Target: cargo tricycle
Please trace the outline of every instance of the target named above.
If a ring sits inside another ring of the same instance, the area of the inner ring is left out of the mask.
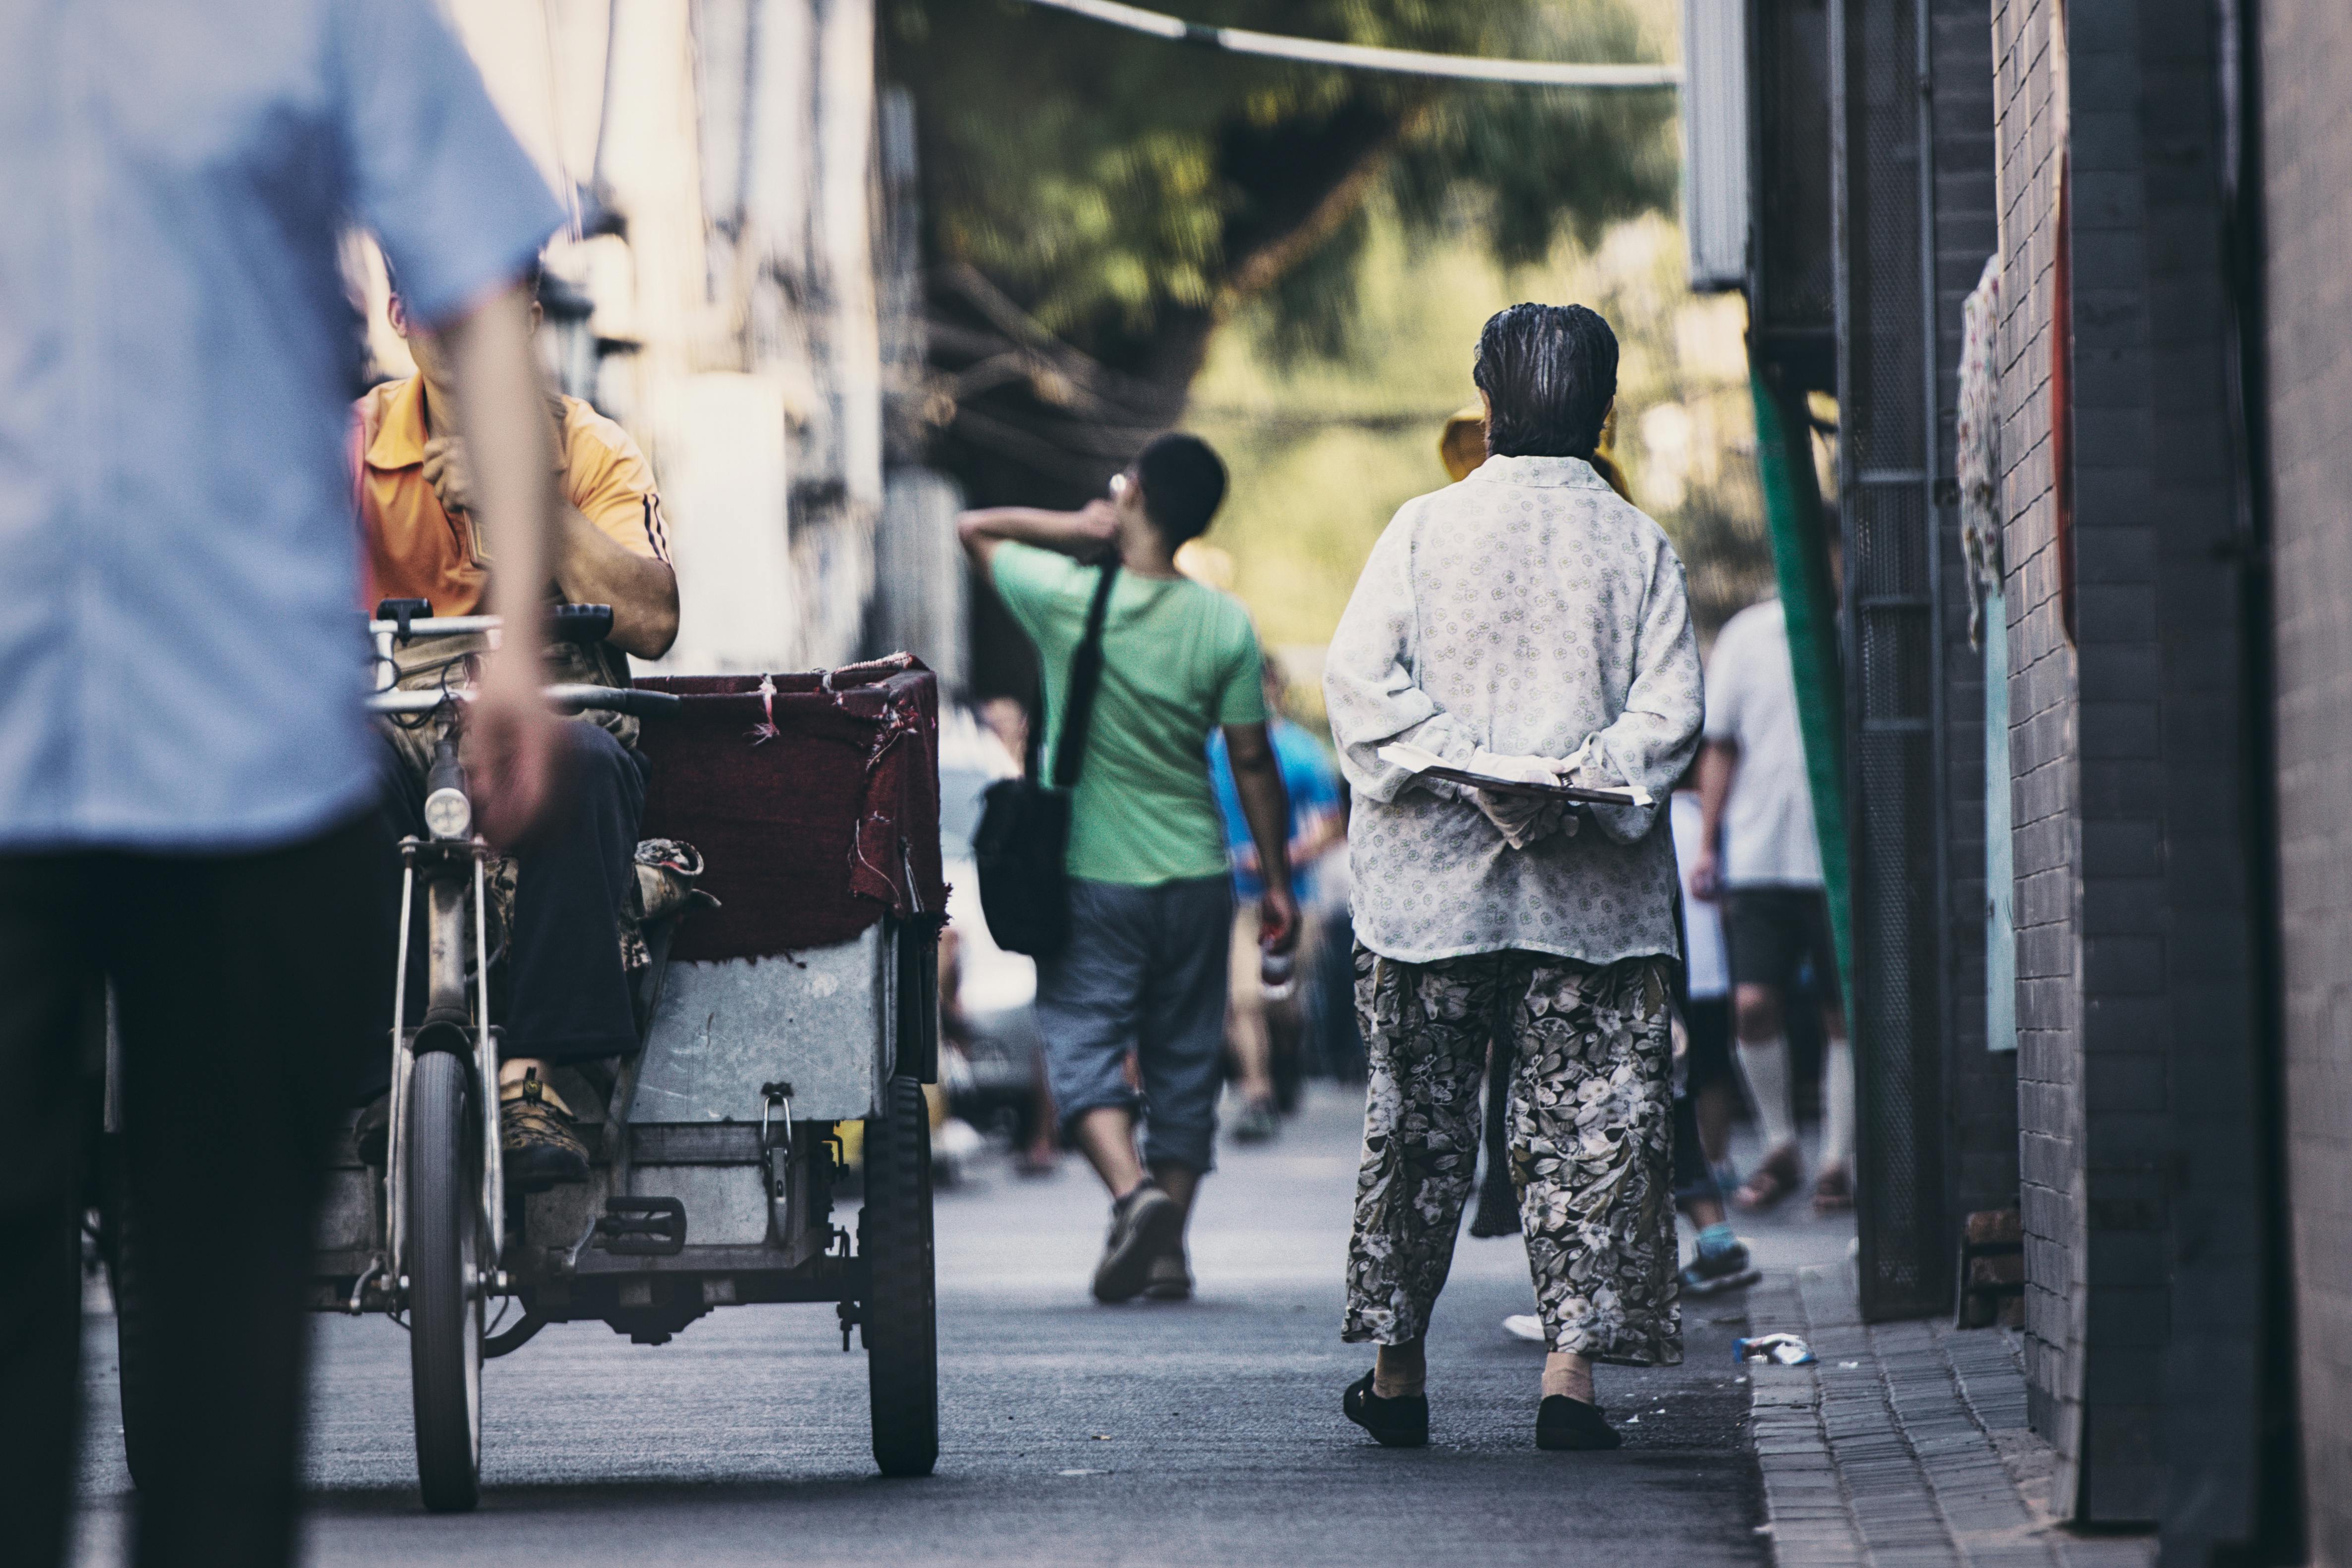
[[[547,689],[559,710],[635,716],[650,773],[642,837],[694,846],[703,868],[696,896],[635,930],[634,983],[640,1049],[608,1067],[555,1070],[592,1156],[588,1183],[509,1192],[499,1167],[498,854],[477,835],[454,741],[468,695],[461,684],[392,684],[393,656],[417,638],[496,633],[490,618],[403,614],[371,623],[383,675],[372,708],[437,727],[422,836],[404,841],[400,946],[386,961],[394,1003],[391,1117],[382,1171],[362,1161],[350,1130],[338,1140],[317,1239],[312,1306],[398,1321],[409,1332],[418,1479],[428,1510],[465,1510],[479,1499],[484,1361],[518,1352],[548,1323],[598,1320],[639,1345],[660,1345],[715,1309],[795,1302],[834,1307],[846,1351],[855,1331],[868,1358],[873,1457],[886,1476],[925,1476],[936,1463],[938,1419],[929,1129],[923,1087],[938,1071],[937,940],[945,905],[938,838],[936,682],[909,657],[815,674],[648,679],[625,689],[568,683]],[[132,1307],[142,1291],[136,1215],[116,1213],[109,1245],[120,1305],[125,1443],[134,1480],[142,1469],[143,1365]],[[835,1222],[845,1123],[861,1123],[862,1199],[853,1232]],[[573,617],[570,636],[598,636],[593,615]]]

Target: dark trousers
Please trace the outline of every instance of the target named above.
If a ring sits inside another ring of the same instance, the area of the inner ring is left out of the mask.
[[[142,1325],[155,1367],[153,1449],[169,1466],[141,1479],[136,1562],[271,1564],[291,1561],[309,1328],[303,1304],[319,1166],[349,1089],[348,1069],[386,974],[373,895],[384,849],[373,816],[289,848],[225,857],[90,853],[0,856],[0,1558],[35,1567],[62,1561],[74,1500],[81,1334],[78,1230],[94,1126],[89,1011],[101,979],[113,983],[121,1043],[123,1195],[139,1218],[142,1268],[157,1285]]]
[[[621,957],[617,917],[632,881],[647,775],[644,760],[597,725],[570,722],[560,727],[564,744],[560,782],[546,817],[516,849],[515,905],[506,962],[492,982],[493,1018],[503,1026],[503,1055],[562,1064],[629,1054],[636,1047],[636,1031],[629,980]],[[424,777],[386,743],[382,805],[384,826],[392,841],[423,834]],[[390,985],[379,986],[378,1027],[361,1074],[361,1095],[369,1099],[389,1088]],[[424,931],[421,918],[412,931],[410,1018],[419,1016],[423,1004]],[[396,857],[388,864],[384,907],[397,916],[400,869]]]

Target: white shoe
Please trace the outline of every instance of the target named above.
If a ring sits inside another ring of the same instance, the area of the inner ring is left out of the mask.
[[[960,1186],[970,1174],[975,1161],[987,1146],[985,1138],[961,1118],[948,1117],[931,1136],[935,1179],[940,1186]]]
[[[1502,1321],[1502,1326],[1507,1334],[1517,1339],[1538,1343],[1545,1343],[1547,1339],[1540,1319],[1536,1313],[1507,1315]]]

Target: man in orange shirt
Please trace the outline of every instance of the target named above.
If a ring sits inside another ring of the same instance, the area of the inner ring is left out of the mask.
[[[587,1156],[568,1109],[548,1081],[551,1067],[628,1054],[637,1043],[617,917],[631,887],[646,777],[632,718],[604,716],[564,726],[565,786],[544,824],[519,846],[506,984],[493,998],[504,1015],[500,1087],[505,1172],[522,1188],[586,1179]],[[479,613],[495,566],[474,530],[474,472],[457,426],[453,376],[442,344],[409,320],[395,278],[387,317],[409,346],[419,374],[373,387],[355,405],[352,462],[370,606],[390,597],[427,600],[436,616]],[[614,622],[606,643],[551,650],[552,679],[626,687],[629,654],[657,658],[676,638],[679,604],[653,472],[628,434],[579,398],[550,396],[560,458],[560,521],[552,542],[551,602],[610,605]],[[383,808],[394,836],[420,835],[429,731],[389,728]],[[404,684],[438,684],[449,658],[481,646],[478,638],[424,639],[401,651]],[[386,1101],[379,1098],[362,1119],[362,1148],[380,1163]],[[388,1083],[388,1059],[370,1063],[367,1085],[381,1091]]]

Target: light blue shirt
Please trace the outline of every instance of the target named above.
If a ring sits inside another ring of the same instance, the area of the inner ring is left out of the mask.
[[[445,321],[522,270],[562,214],[489,101],[477,72],[426,0],[11,0],[0,8],[0,848],[252,849],[289,842],[331,826],[371,795],[373,754],[359,706],[365,669],[347,429],[363,339],[338,266],[338,237],[353,222],[377,232],[423,321]]]

